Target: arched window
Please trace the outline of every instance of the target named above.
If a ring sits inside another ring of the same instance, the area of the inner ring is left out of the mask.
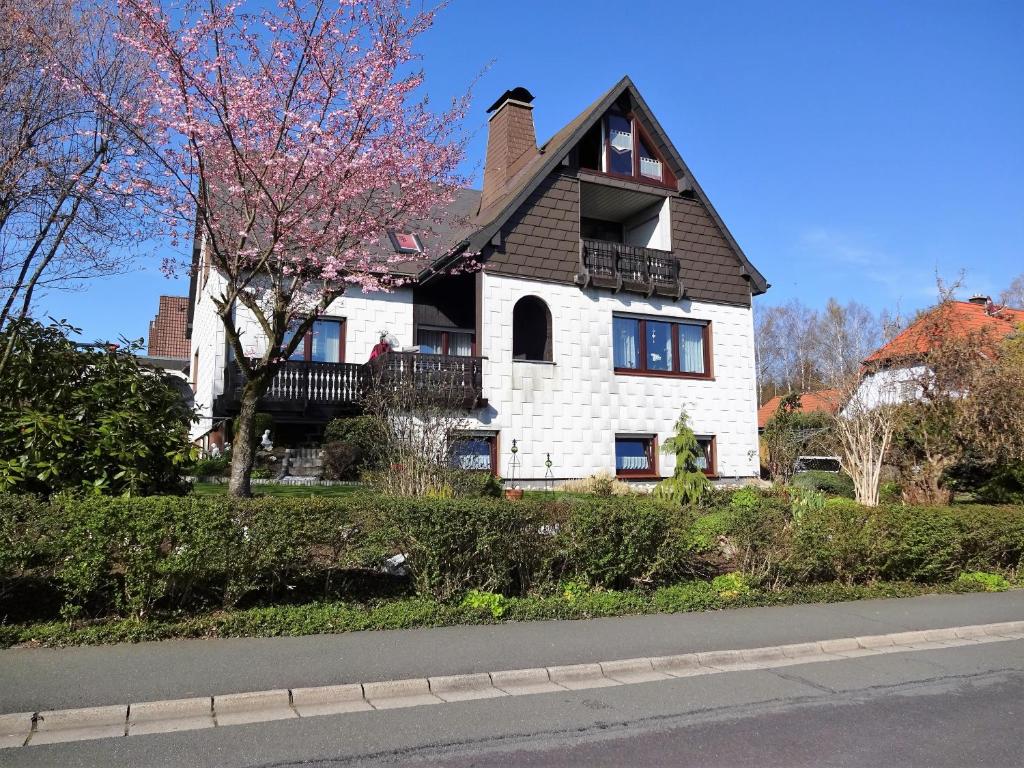
[[[552,347],[552,323],[551,314],[545,302],[536,296],[526,296],[517,301],[513,310],[513,360],[543,361],[551,362],[553,358]]]

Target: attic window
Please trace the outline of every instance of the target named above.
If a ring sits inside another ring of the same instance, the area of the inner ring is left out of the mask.
[[[581,167],[621,177],[626,177],[671,187],[675,185],[675,178],[664,161],[656,152],[653,144],[634,115],[615,112],[610,112],[580,140],[578,150],[579,163]]]
[[[388,234],[395,251],[400,254],[423,253],[423,245],[418,235],[414,233],[400,232],[393,230],[389,230]]]

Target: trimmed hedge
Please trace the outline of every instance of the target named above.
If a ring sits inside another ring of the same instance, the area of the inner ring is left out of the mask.
[[[21,496],[0,496],[0,615],[16,621],[56,618],[179,616],[251,605],[409,596],[456,602],[470,590],[511,598],[605,590],[657,589],[733,571],[743,575],[732,591],[837,582],[853,585],[892,580],[932,584],[953,582],[962,572],[1002,572],[1012,577],[1024,558],[1024,508],[1018,506],[884,507],[869,510],[844,499],[827,499],[816,493],[760,492],[750,488],[731,493],[714,493],[704,509],[683,508],[645,497],[594,498],[578,496],[529,497],[515,503],[499,498],[399,499],[359,492],[343,497],[269,497],[247,500],[210,496],[133,498],[58,497],[48,503]],[[405,554],[405,578],[385,574],[385,559]]]

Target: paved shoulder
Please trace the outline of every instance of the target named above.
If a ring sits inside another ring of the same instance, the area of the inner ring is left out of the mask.
[[[59,708],[102,706],[131,700],[184,699],[218,693],[231,693],[447,675],[475,674],[493,670],[569,665],[624,658],[661,656],[728,649],[737,649],[1024,619],[1024,590],[997,594],[944,595],[914,598],[575,621],[555,621],[485,626],[355,633],[301,637],[177,641],[63,649],[11,649],[0,652],[0,714]]]

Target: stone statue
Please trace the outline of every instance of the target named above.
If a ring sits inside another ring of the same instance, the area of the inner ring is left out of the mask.
[[[263,450],[269,451],[273,450],[273,445],[270,437],[271,433],[270,428],[264,431],[261,441],[261,446]]]

